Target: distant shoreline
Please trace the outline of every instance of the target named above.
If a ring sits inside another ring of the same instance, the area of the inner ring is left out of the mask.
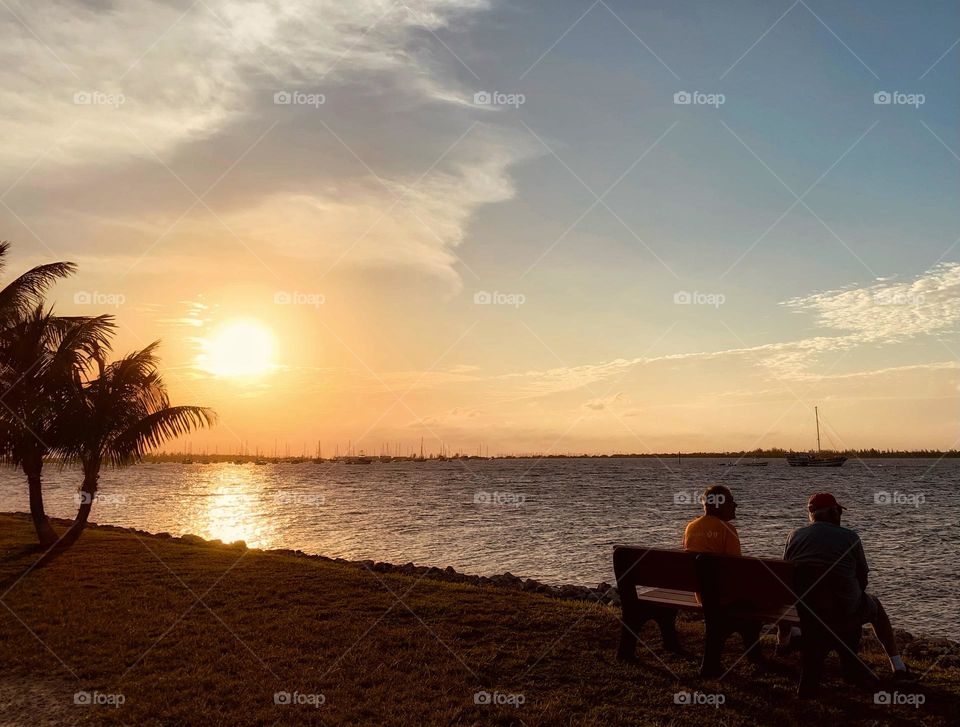
[[[388,462],[423,462],[543,459],[658,459],[662,460],[703,459],[765,460],[784,459],[797,450],[781,450],[777,449],[758,452],[685,452],[660,453],[553,454],[525,453],[483,456],[462,454],[458,455],[430,455],[421,457],[365,455],[370,460]],[[335,463],[348,457],[268,456],[256,455],[222,454],[163,453],[158,455],[149,455],[144,458],[143,463],[232,463],[242,464],[255,463],[267,464],[290,463]],[[960,459],[960,450],[941,451],[937,450],[895,451],[867,450],[822,450],[822,454],[847,456],[852,459]]]

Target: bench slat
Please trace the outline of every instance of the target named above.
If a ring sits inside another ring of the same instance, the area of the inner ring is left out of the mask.
[[[636,586],[638,599],[643,602],[691,611],[701,611],[702,607],[694,592],[669,589]],[[791,606],[785,606],[780,608],[776,607],[753,610],[744,610],[742,613],[745,618],[749,618],[766,623],[781,621],[792,624],[799,624],[799,618],[796,608]]]

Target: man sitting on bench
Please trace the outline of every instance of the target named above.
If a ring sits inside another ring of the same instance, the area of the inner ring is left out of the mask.
[[[704,514],[691,521],[685,528],[683,539],[684,551],[730,556],[742,556],[738,531],[731,522],[736,516],[737,504],[729,488],[721,485],[713,485],[706,488],[701,498]],[[741,621],[733,624],[735,631],[741,632],[748,659],[754,663],[764,663],[759,646],[759,632],[762,624],[751,621]],[[708,659],[705,651],[705,659],[701,671],[701,676],[719,676],[723,673],[719,661],[719,653],[715,653],[715,658]],[[736,603],[720,602],[723,607],[733,607]],[[696,593],[697,601],[701,603],[701,595]]]
[[[811,524],[791,532],[784,550],[784,560],[828,568],[832,586],[830,593],[840,611],[854,618],[862,624],[870,623],[889,658],[895,678],[906,677],[909,673],[900,655],[890,621],[878,598],[866,592],[868,567],[861,541],[856,532],[840,525],[843,508],[831,493],[816,493],[808,499],[808,514]]]
[[[741,556],[741,547],[737,530],[730,521],[735,518],[737,505],[729,488],[721,485],[712,485],[705,490],[701,500],[705,513],[687,524],[683,537],[683,549],[687,551]]]

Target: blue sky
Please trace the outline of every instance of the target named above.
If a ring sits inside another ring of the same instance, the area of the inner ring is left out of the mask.
[[[14,267],[56,258],[79,261],[82,273],[57,291],[58,310],[87,312],[86,293],[113,295],[123,349],[162,337],[174,389],[218,408],[225,423],[208,441],[338,440],[491,443],[502,451],[589,451],[808,445],[811,406],[824,403],[840,445],[953,447],[959,434],[957,365],[960,280],[960,142],[957,135],[960,10],[952,3],[698,2],[503,2],[479,0],[365,1],[353,3],[63,2],[48,6],[16,1],[0,11],[5,148],[0,156],[2,237],[14,240]],[[269,375],[243,381],[203,369],[200,354],[236,319],[252,319],[275,338]],[[276,304],[276,294],[298,293],[322,304]],[[709,103],[675,104],[679,92]],[[476,294],[496,292],[501,297],[478,305]],[[877,93],[897,94],[889,104],[875,103]],[[477,93],[500,94],[490,106]]]

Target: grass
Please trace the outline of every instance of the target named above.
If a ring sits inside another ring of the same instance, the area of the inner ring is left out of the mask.
[[[0,515],[0,722],[7,724],[259,724],[532,725],[882,723],[953,724],[960,704],[960,660],[957,650],[917,640],[906,648],[907,659],[924,678],[900,692],[922,692],[927,700],[920,709],[873,704],[873,696],[840,683],[836,662],[830,662],[823,696],[813,703],[795,698],[798,657],[775,660],[762,669],[741,660],[723,681],[703,681],[697,676],[698,663],[663,652],[654,628],[644,631],[639,665],[623,665],[614,658],[619,626],[615,609],[494,588],[375,573],[355,565],[94,528],[85,533],[75,547],[45,568],[27,571],[36,558],[29,521],[24,515]],[[724,695],[723,706],[677,706],[673,694],[682,691]],[[122,707],[74,705],[75,692],[122,695]],[[475,705],[477,691],[523,696],[523,704]],[[276,692],[323,695],[323,705],[273,703]],[[689,651],[700,653],[701,624],[681,621],[681,636]],[[880,647],[871,639],[865,643],[866,659],[886,674]],[[725,665],[736,662],[739,640],[731,639]]]

